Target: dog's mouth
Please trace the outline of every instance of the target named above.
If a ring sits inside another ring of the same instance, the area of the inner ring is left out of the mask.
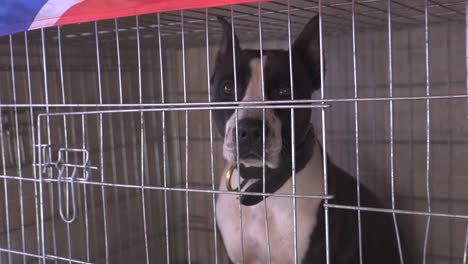
[[[241,159],[247,160],[250,159],[256,160],[261,159],[263,158],[261,154],[257,153],[258,152],[249,151],[249,152],[243,155],[242,155]]]
[[[265,149],[261,148],[260,149],[250,148],[250,149],[240,146],[239,147],[239,152],[236,151],[236,146],[232,144],[227,144],[225,143],[223,147],[223,155],[227,161],[234,162],[238,160],[240,164],[246,167],[257,167],[262,168],[263,166],[267,166],[273,168],[277,168],[279,164],[281,152],[281,148],[272,148],[271,146],[267,145]]]
[[[263,155],[264,154],[253,151],[250,151],[246,153],[245,152],[240,155],[240,163],[245,166],[248,167],[262,167],[264,163],[263,162],[264,160]],[[265,163],[269,160],[269,156],[268,153],[265,153]]]
[[[242,205],[249,206],[256,205],[268,197],[266,194],[274,193],[285,184],[292,174],[293,169],[291,159],[283,159],[276,168],[265,166],[245,166],[241,160],[240,164],[233,162],[227,174],[226,186],[229,191],[237,191],[245,193],[241,195],[240,202]],[[308,135],[305,140],[296,146],[296,163],[295,169],[296,173],[303,169],[312,155],[312,150],[314,139],[312,129],[306,134]],[[234,189],[232,187],[231,176],[236,169],[241,180],[238,188]],[[259,158],[259,154],[253,153],[251,157]],[[260,163],[262,160],[262,155],[260,155]]]

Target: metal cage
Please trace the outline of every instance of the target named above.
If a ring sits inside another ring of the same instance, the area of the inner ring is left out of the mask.
[[[468,237],[468,87],[468,2],[456,0],[388,0],[330,0],[324,1],[290,0],[160,13],[44,29],[0,37],[0,263],[228,263],[216,226],[214,206],[216,196],[225,192],[218,190],[218,180],[225,165],[221,153],[222,138],[214,131],[212,113],[218,109],[250,107],[313,108],[313,120],[325,153],[376,193],[387,205],[386,209],[325,203],[327,209],[388,212],[407,235],[407,244],[411,245],[410,263],[467,263]],[[211,102],[210,77],[222,27],[216,22],[216,15],[229,17],[244,46],[258,49],[285,48],[314,14],[319,14],[321,39],[328,72],[320,90],[313,99],[272,104],[258,102],[227,104]],[[329,195],[325,187],[325,193],[302,198],[326,200]],[[283,198],[293,200],[300,196],[292,194]]]

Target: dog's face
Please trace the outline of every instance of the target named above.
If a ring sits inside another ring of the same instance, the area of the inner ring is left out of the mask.
[[[320,88],[320,55],[318,18],[314,17],[304,28],[302,32],[295,41],[292,48],[293,92],[293,97],[291,91],[289,50],[263,50],[263,58],[260,58],[260,51],[241,49],[238,38],[234,35],[234,53],[231,26],[223,18],[219,19],[224,29],[224,37],[216,57],[214,73],[212,77],[212,84],[214,88],[213,101],[222,102],[247,101],[310,99],[312,92]],[[263,163],[263,113],[261,108],[251,109],[223,110],[214,111],[215,122],[220,132],[224,135],[223,154],[225,159],[229,162],[237,161],[237,155],[236,146],[239,145],[239,162],[247,167],[261,167]],[[265,109],[265,161],[267,166],[271,168],[278,168],[285,159],[290,160],[291,144],[291,109]],[[299,143],[303,141],[308,131],[310,124],[310,109],[294,109],[295,142]],[[234,68],[236,72],[237,86],[237,97],[235,93],[234,74]],[[264,85],[264,98],[262,92],[262,70]],[[233,57],[235,52],[236,67],[234,67]],[[237,138],[236,135],[236,121],[237,125]],[[235,138],[239,140],[238,145]]]

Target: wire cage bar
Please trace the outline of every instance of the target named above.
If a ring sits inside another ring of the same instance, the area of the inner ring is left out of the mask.
[[[222,195],[236,196],[247,195],[288,199],[293,209],[291,238],[294,243],[291,263],[301,263],[298,236],[297,200],[323,201],[326,241],[326,262],[330,263],[329,211],[349,210],[357,213],[359,261],[364,264],[361,215],[372,212],[392,215],[401,263],[467,263],[468,239],[467,172],[468,136],[468,5],[467,1],[327,0],[289,0],[167,12],[49,28],[0,37],[0,198],[0,263],[129,263],[229,263],[217,224],[216,199]],[[292,189],[289,193],[268,193],[264,184],[262,193],[220,189],[219,182],[226,164],[222,157],[223,136],[216,132],[214,112],[228,109],[235,113],[235,135],[238,140],[238,112],[253,109],[262,111],[262,180],[266,180],[266,112],[287,109],[292,117],[289,132],[295,136],[294,115],[300,110],[309,109],[322,150],[323,193],[297,193],[295,137],[291,137]],[[294,79],[290,77],[291,100],[266,100],[264,73],[261,67],[261,101],[244,101],[237,97],[238,72],[234,71],[234,92],[236,99],[232,102],[215,102],[211,78],[223,29],[216,16],[226,17],[231,26],[233,63],[237,65],[235,36],[239,36],[241,48],[260,49],[260,64],[264,65],[264,50],[289,49],[289,76],[293,76],[292,47],[304,24],[317,14],[319,18],[320,72],[321,90],[310,99],[294,99]],[[332,161],[353,175],[361,183],[373,190],[386,206],[379,209],[361,205],[361,185],[351,186],[357,193],[356,205],[333,204],[334,192],[329,190],[327,164]],[[271,230],[274,225],[268,217],[269,198],[262,207],[266,260],[274,264]],[[239,241],[244,244],[246,209],[239,203],[236,213],[240,220]],[[241,262],[249,262],[242,244]],[[409,244],[410,252],[402,250]]]

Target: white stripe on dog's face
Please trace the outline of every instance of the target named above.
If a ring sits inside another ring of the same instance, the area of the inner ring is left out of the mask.
[[[281,148],[282,146],[281,122],[272,109],[265,109],[265,125],[269,128],[270,132],[265,141],[265,161],[268,166],[272,168],[277,168],[279,164]],[[237,123],[244,119],[252,119],[263,120],[263,114],[262,109],[236,109],[226,123],[223,148],[223,154],[226,160],[230,162],[237,160],[236,155],[235,126],[236,128],[236,111],[238,115]],[[250,70],[250,79],[243,97],[241,101],[263,101],[262,92],[262,67],[264,68],[268,57],[264,56],[262,66],[260,58],[255,58],[251,60],[249,64]],[[239,161],[246,166],[262,167],[262,160],[255,160],[250,159]]]

